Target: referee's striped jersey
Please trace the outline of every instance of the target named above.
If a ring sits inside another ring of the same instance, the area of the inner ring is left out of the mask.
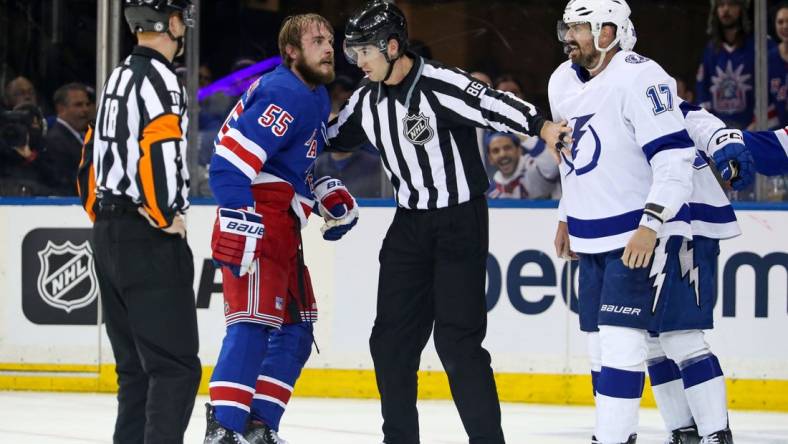
[[[327,133],[329,142],[328,151],[352,151],[369,142],[379,150],[386,171],[393,185],[398,206],[409,209],[435,209],[456,205],[484,195],[490,184],[480,155],[476,130],[477,126],[503,132],[539,135],[545,120],[534,106],[512,95],[489,88],[464,72],[408,53],[415,60],[412,68],[400,84],[391,86],[375,82],[368,82],[357,89],[329,126]]]
[[[93,202],[107,196],[124,199],[142,206],[156,223],[163,228],[170,225],[175,214],[188,208],[189,177],[186,159],[186,129],[188,125],[186,94],[169,61],[160,53],[150,48],[137,46],[126,60],[112,71],[97,102],[98,108],[95,126],[87,133],[78,181],[83,204],[92,218]]]

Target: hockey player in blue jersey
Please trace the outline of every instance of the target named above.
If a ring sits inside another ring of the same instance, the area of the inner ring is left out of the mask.
[[[655,62],[620,47],[621,37],[632,31],[628,6],[621,0],[574,0],[568,4],[558,33],[571,60],[559,67],[551,78],[549,90],[551,107],[555,119],[568,119],[575,128],[574,143],[561,166],[564,195],[561,202],[566,238],[580,257],[580,318],[582,330],[591,332],[589,348],[600,372],[594,377],[597,396],[597,422],[594,443],[635,443],[639,400],[642,393],[645,361],[658,353],[649,353],[647,331],[659,334],[659,349],[680,366],[668,369],[683,380],[683,391],[704,442],[731,442],[727,421],[724,382],[717,358],[709,351],[699,330],[711,323],[709,292],[698,293],[693,287],[698,280],[705,286],[714,282],[711,264],[697,262],[716,256],[714,238],[702,243],[690,239],[697,224],[699,232],[709,220],[727,220],[730,235],[738,234],[734,216],[721,191],[707,203],[694,204],[693,182],[697,182],[695,171],[708,171],[685,128],[675,91],[675,83]],[[565,253],[569,244],[556,246]],[[695,265],[706,271],[698,276]]]
[[[308,270],[304,265],[300,231],[312,211],[318,212],[326,221],[322,229],[324,239],[337,240],[356,224],[358,213],[354,200],[340,181],[328,178],[313,180],[311,174],[314,162],[325,145],[325,126],[330,110],[330,102],[324,85],[334,79],[333,29],[326,19],[315,13],[288,17],[279,32],[279,46],[283,64],[253,83],[227,118],[215,141],[216,149],[210,165],[210,184],[219,206],[212,239],[213,260],[222,265],[227,332],[209,385],[211,402],[208,406],[208,425],[204,443],[209,444],[245,443],[260,444],[285,443],[277,434],[280,419],[292,393],[294,384],[310,354],[313,337],[312,324],[318,316]]]
[[[737,191],[749,186],[754,180],[756,172],[770,177],[788,173],[788,127],[774,131],[744,131],[726,127],[722,121],[701,108],[682,101],[679,106],[688,123],[688,129],[701,150],[712,159],[719,170],[721,178]]]

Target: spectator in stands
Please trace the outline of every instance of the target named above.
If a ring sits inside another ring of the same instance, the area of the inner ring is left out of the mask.
[[[352,152],[339,152],[323,153],[315,162],[315,177],[329,176],[341,179],[355,197],[369,198],[383,197],[392,195],[390,181],[382,177],[382,170],[380,158],[374,146],[370,144],[366,149],[362,149]],[[356,85],[350,77],[339,74],[328,87],[332,108],[329,120],[333,118],[340,108],[351,97]]]
[[[34,85],[29,79],[23,76],[18,76],[7,83],[5,89],[5,99],[7,108],[12,109],[21,104],[30,104],[37,105],[37,94]]]
[[[16,116],[23,116],[21,120],[12,122],[4,120],[0,125],[0,196],[41,196],[51,194],[51,190],[44,183],[47,174],[40,158],[40,152],[46,130],[44,118],[39,108],[33,104],[25,102],[18,105],[13,110]]]
[[[213,82],[213,75],[211,69],[207,65],[203,64],[199,66],[198,77],[198,82],[200,88],[207,86]]]
[[[526,141],[530,150],[524,153],[520,138],[512,134],[492,132],[485,135],[484,144],[487,151],[489,163],[498,169],[493,176],[492,186],[487,197],[494,199],[548,199],[560,197],[559,176],[558,166],[549,153],[544,144],[538,137],[531,137]]]
[[[335,80],[328,87],[332,107],[331,110],[331,116],[329,120],[334,117],[341,107],[351,96],[355,88],[356,84],[350,77],[341,74],[336,76]]]
[[[56,195],[67,196],[73,196],[77,195],[76,184],[76,176],[81,157],[81,150],[91,113],[89,94],[86,86],[80,83],[70,83],[60,87],[55,91],[53,99],[55,105],[57,117],[55,125],[48,131],[46,139],[46,153],[42,159],[51,176],[50,183]]]
[[[687,81],[683,78],[677,77],[675,78],[677,85],[677,95],[686,102],[693,104],[695,103],[695,95],[691,88],[689,88]]]
[[[770,119],[769,127],[779,127],[788,125],[788,1],[783,1],[774,8],[774,18],[775,30],[779,44],[769,51],[768,60],[769,73]]]
[[[494,88],[499,91],[510,92],[517,97],[522,99],[524,98],[522,85],[513,75],[509,74],[503,74],[497,78],[494,83]]]
[[[754,119],[754,67],[755,51],[751,24],[747,14],[750,0],[713,0],[709,16],[707,31],[711,38],[705,49],[702,61],[697,73],[696,97],[700,105],[712,112],[725,122],[728,126],[743,129],[749,127]],[[774,47],[774,43],[770,41],[769,48]]]
[[[353,196],[363,198],[391,197],[393,194],[390,182],[387,178],[383,177],[382,166],[379,155],[366,149],[360,149],[351,153],[322,153],[315,162],[314,177],[330,176],[342,180]]]
[[[490,76],[484,72],[479,71],[475,71],[470,73],[471,76],[478,80],[479,80],[485,84],[486,86],[491,87],[492,85],[492,80]]]
[[[96,102],[96,92],[94,87],[86,85],[86,90],[88,94],[88,98],[89,102],[88,105],[89,109],[88,114],[89,118],[88,119],[89,122],[95,121],[97,111]]]

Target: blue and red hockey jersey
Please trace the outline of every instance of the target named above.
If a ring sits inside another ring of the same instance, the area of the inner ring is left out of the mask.
[[[290,184],[299,198],[309,200],[314,198],[309,183],[314,162],[325,146],[325,127],[330,111],[330,100],[324,85],[311,89],[304,83],[287,67],[281,65],[272,72],[264,75],[252,84],[230,113],[215,139],[215,151],[211,161],[209,183],[219,206],[230,208],[244,208],[253,206],[254,202],[251,186],[273,182],[285,182]],[[312,206],[307,202],[303,202],[305,207]]]

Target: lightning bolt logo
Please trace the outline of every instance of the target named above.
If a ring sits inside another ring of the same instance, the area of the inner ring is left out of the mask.
[[[570,174],[574,171],[576,175],[580,176],[589,172],[597,166],[601,153],[601,142],[597,133],[593,127],[587,124],[596,114],[590,114],[569,119],[575,122],[573,126],[574,128],[572,136],[574,142],[571,148],[571,160],[566,157],[563,152],[561,155],[570,169],[566,174]],[[577,167],[574,163],[577,156],[578,146],[581,140],[589,130],[594,138],[593,149],[591,155],[591,159],[587,166]]]
[[[658,239],[649,276],[653,281],[653,287],[655,290],[654,300],[652,310],[652,314],[656,313],[656,309],[659,301],[666,276],[667,266],[667,253],[666,248],[667,242],[665,242],[661,239]]]
[[[699,278],[698,277],[699,268],[694,264],[694,253],[692,243],[685,240],[682,243],[679,253],[679,259],[681,270],[681,274],[682,280],[688,277],[690,286],[695,294],[696,304],[700,308]]]

